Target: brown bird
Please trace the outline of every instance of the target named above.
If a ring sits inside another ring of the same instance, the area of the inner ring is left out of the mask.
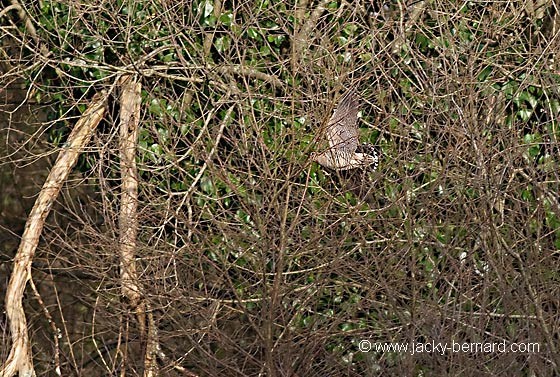
[[[378,167],[378,154],[375,149],[371,144],[365,143],[359,145],[359,134],[357,125],[358,103],[355,93],[351,90],[343,96],[328,123],[326,129],[326,136],[328,141],[329,147],[326,151],[319,153],[312,153],[311,158],[323,166],[335,170],[343,171],[358,168],[367,168],[373,171]]]

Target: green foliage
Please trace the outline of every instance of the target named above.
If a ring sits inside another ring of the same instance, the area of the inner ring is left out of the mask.
[[[532,316],[519,321],[506,317],[521,310],[503,297],[514,297],[525,304],[535,300],[515,296],[536,286],[518,277],[560,248],[560,224],[557,205],[549,194],[558,192],[557,172],[560,105],[557,68],[551,66],[553,38],[543,41],[539,24],[515,18],[499,4],[468,2],[416,2],[426,7],[418,18],[409,22],[412,11],[390,1],[388,14],[382,18],[372,2],[353,7],[343,2],[328,2],[309,31],[304,31],[314,9],[299,9],[294,2],[221,2],[207,0],[175,3],[114,1],[98,5],[44,1],[30,4],[30,17],[39,22],[38,35],[50,52],[25,72],[39,102],[52,105],[50,141],[61,146],[91,97],[102,88],[113,89],[108,114],[98,136],[102,148],[86,156],[78,168],[87,173],[102,165],[100,180],[119,176],[115,138],[118,133],[119,94],[115,79],[124,72],[140,76],[142,104],[137,155],[141,201],[140,239],[147,250],[141,277],[154,292],[154,309],[174,337],[212,339],[208,349],[192,340],[193,354],[178,353],[174,357],[192,365],[204,363],[210,350],[228,363],[265,365],[255,354],[281,358],[283,340],[304,338],[317,358],[365,376],[369,364],[383,365],[387,375],[411,374],[401,366],[419,364],[417,375],[437,375],[438,365],[402,354],[370,355],[358,352],[359,337],[382,341],[422,339],[435,328],[450,337],[521,337]],[[321,130],[340,91],[351,86],[361,95],[361,140],[377,144],[382,153],[379,172],[357,178],[362,191],[347,189],[357,179],[329,172],[309,160],[309,152],[321,148]],[[184,321],[183,305],[215,321],[199,325]],[[558,277],[552,268],[525,279],[544,277],[543,287]],[[503,315],[504,326],[494,326],[488,313]],[[118,183],[103,183],[115,198],[119,198]],[[512,251],[522,255],[526,264],[512,262]],[[229,317],[241,328],[227,332]],[[209,362],[204,367],[218,375],[218,368]],[[216,313],[202,312],[215,303]],[[553,309],[553,299],[542,298]],[[299,53],[295,37],[302,39]]]

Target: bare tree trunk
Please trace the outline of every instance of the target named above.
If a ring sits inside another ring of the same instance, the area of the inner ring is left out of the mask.
[[[136,77],[130,76],[124,76],[120,80],[121,90],[120,137],[120,165],[122,181],[121,207],[119,220],[120,236],[121,284],[122,293],[129,301],[131,309],[135,312],[143,345],[145,345],[144,376],[153,376],[157,374],[156,356],[157,352],[157,335],[152,315],[149,311],[138,276],[137,267],[135,261],[136,241],[138,230],[137,210],[138,206],[138,174],[135,160],[140,116],[141,92],[141,85]]]
[[[10,324],[12,344],[8,358],[0,370],[0,376],[5,377],[13,376],[17,371],[22,376],[35,376],[25,314],[22,301],[25,288],[31,277],[31,266],[35,251],[46,219],[59,193],[62,186],[75,164],[81,151],[88,143],[96,127],[104,116],[105,108],[106,92],[101,92],[94,96],[89,107],[76,124],[55,163],[32,209],[27,221],[20,245],[15,257],[14,265],[6,293],[5,302],[6,311]]]

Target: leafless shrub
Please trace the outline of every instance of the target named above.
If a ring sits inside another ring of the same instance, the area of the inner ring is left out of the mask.
[[[409,3],[333,2],[148,2],[124,3],[48,2],[8,5],[0,12],[2,25],[2,88],[26,95],[2,105],[3,176],[28,181],[25,166],[46,168],[91,97],[102,89],[112,91],[104,121],[49,218],[31,272],[42,302],[30,293],[24,300],[37,374],[89,375],[144,374],[145,342],[129,302],[121,294],[118,221],[121,199],[118,134],[119,108],[117,79],[125,74],[138,75],[143,90],[138,154],[139,224],[136,254],[142,296],[157,328],[159,373],[163,375],[237,376],[438,375],[554,375],[558,368],[560,207],[558,167],[559,67],[558,6],[553,2],[461,2],[442,1]],[[378,172],[329,173],[310,161],[309,155],[321,142],[321,126],[329,117],[340,93],[351,86],[361,97],[361,139],[375,143],[382,153]],[[359,341],[365,339],[373,342],[434,343],[538,343],[536,352],[360,352]],[[10,198],[2,212],[2,228],[21,234],[22,222],[11,222],[18,190],[8,190]],[[29,107],[38,118],[24,127],[18,121]],[[1,356],[8,357],[10,335],[3,330]],[[61,338],[47,322],[44,308],[48,308]],[[13,250],[1,267],[7,276]]]

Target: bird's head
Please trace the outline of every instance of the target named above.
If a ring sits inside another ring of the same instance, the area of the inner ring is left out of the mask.
[[[323,166],[328,168],[331,169],[336,169],[338,160],[340,157],[335,153],[333,153],[333,151],[328,150],[321,153],[313,152],[310,155],[311,160],[316,162]]]

